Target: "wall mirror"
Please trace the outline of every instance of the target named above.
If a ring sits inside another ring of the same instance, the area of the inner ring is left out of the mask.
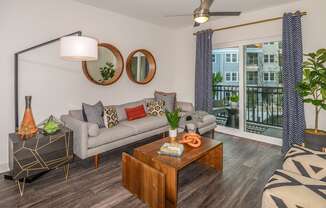
[[[123,71],[124,65],[123,57],[118,49],[112,45],[107,43],[100,43],[98,46],[98,60],[94,61],[88,61],[82,63],[83,67],[83,71],[86,77],[92,82],[99,85],[110,85],[117,81],[121,76]]]
[[[139,49],[130,53],[127,60],[126,68],[129,79],[134,82],[138,84],[146,84],[150,82],[154,77],[156,72],[156,62],[154,56],[148,51],[144,49]]]

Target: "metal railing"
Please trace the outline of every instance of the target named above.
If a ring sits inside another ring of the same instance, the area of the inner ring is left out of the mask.
[[[246,94],[245,111],[246,121],[252,123],[267,125],[269,126],[282,127],[282,118],[283,88],[281,87],[269,87],[251,86],[247,86],[246,89]],[[228,109],[230,105],[230,96],[239,94],[239,86],[217,85],[213,86],[213,90],[214,108],[218,110],[216,114],[221,117],[227,117],[227,111],[223,112],[223,108]]]

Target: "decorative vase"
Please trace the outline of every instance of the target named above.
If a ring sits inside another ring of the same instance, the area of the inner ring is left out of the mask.
[[[38,132],[38,129],[35,123],[35,121],[32,112],[31,105],[31,101],[32,97],[30,96],[25,96],[25,110],[22,122],[18,131],[19,136],[23,139],[32,137],[32,136]]]
[[[169,135],[171,142],[172,143],[176,141],[177,133],[178,133],[177,129],[170,129],[169,131]]]
[[[233,109],[237,109],[238,107],[238,103],[236,102],[231,102],[231,108]]]

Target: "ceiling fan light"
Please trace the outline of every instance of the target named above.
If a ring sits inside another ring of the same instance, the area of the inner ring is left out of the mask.
[[[208,21],[209,17],[207,16],[198,16],[194,18],[194,21],[198,23],[202,24]]]

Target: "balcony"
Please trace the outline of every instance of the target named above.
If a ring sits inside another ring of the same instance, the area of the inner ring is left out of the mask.
[[[283,87],[271,87],[249,86],[246,87],[245,115],[246,123],[245,127],[247,132],[276,137],[282,138],[282,117]],[[234,128],[239,128],[239,110],[237,109],[231,108],[230,103],[230,96],[239,94],[239,86],[217,85],[213,87],[213,92],[214,106],[213,111],[216,117],[217,123],[220,125],[226,126]]]

